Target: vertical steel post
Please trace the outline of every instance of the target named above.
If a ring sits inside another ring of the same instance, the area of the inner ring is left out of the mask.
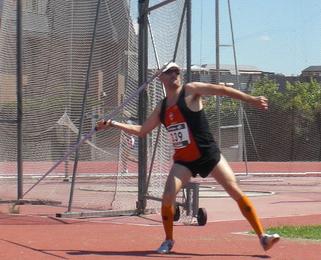
[[[139,26],[138,61],[138,85],[142,85],[147,80],[148,60],[148,21],[147,17],[148,13],[149,0],[139,0],[138,5],[139,15],[138,20]],[[146,208],[146,199],[145,195],[147,176],[147,141],[146,137],[144,138],[139,138],[138,170],[138,199],[136,207],[139,214],[143,214]],[[139,124],[143,124],[146,119],[147,115],[147,108],[148,100],[146,88],[139,94],[138,110]]]
[[[85,88],[84,89],[82,104],[81,116],[79,124],[79,130],[77,138],[77,143],[79,143],[82,137],[84,119],[87,99],[87,95],[90,85],[90,78],[92,67],[92,62],[94,49],[96,41],[97,27],[99,17],[99,13],[101,2],[101,0],[97,1],[96,13],[93,31],[92,39],[89,58],[86,76]],[[68,212],[72,211],[71,210],[73,198],[75,182],[78,165],[79,157],[79,151],[80,147],[76,150],[73,169],[72,180],[70,190],[70,194],[68,206]]]
[[[247,156],[246,143],[245,137],[244,120],[243,116],[245,112],[244,111],[243,103],[241,101],[240,104],[240,108],[238,112],[238,124],[242,126],[239,128],[238,133],[239,156],[239,160],[243,160],[244,158],[246,169],[246,174],[248,174]],[[236,75],[236,86],[238,90],[241,90],[240,81],[237,58],[236,54],[236,50],[234,37],[234,33],[231,8],[230,0],[228,0],[228,7],[230,24],[230,28],[232,41],[234,64]]]
[[[22,199],[23,195],[23,150],[22,123],[23,117],[22,82],[22,5],[21,0],[17,0],[16,3],[16,63],[17,61],[16,67],[16,71],[17,105],[17,200]]]
[[[215,9],[215,13],[216,41],[216,84],[219,84],[220,82],[220,33],[219,14],[219,0],[216,0]],[[220,148],[221,146],[221,131],[220,112],[220,97],[218,96],[216,96],[216,109],[217,113],[218,129],[217,134],[218,132],[218,144]]]
[[[192,21],[191,4],[191,0],[186,0],[186,7],[187,11],[186,22],[187,32],[186,41],[186,56],[187,58],[186,63],[187,68],[186,73],[186,81],[189,82],[191,81],[191,25]]]
[[[219,0],[216,0],[215,11],[215,21],[216,45],[216,71],[217,75],[216,82],[218,85],[220,82],[220,32],[219,15]]]

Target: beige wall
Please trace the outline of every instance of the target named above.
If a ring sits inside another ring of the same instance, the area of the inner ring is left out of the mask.
[[[17,87],[16,80],[16,75],[8,74],[0,74],[0,101],[2,104],[5,103],[9,103],[16,102],[16,85]],[[25,76],[23,76],[23,85],[24,87],[27,83],[27,77]]]

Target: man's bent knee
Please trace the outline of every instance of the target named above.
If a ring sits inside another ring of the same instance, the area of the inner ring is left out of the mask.
[[[163,196],[162,201],[162,205],[169,206],[169,205],[173,205],[175,203],[176,197],[176,196],[170,193],[164,193]]]

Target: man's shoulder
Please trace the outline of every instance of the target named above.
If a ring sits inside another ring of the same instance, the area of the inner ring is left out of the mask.
[[[189,82],[184,85],[185,90],[196,89],[204,85],[206,83],[200,82],[195,81],[193,82]]]
[[[199,95],[198,90],[202,83],[200,82],[189,82],[184,85],[185,92],[185,96],[187,96],[192,95],[197,96]]]
[[[189,83],[185,83],[184,86],[185,89],[192,88],[196,86],[198,82],[187,82]]]

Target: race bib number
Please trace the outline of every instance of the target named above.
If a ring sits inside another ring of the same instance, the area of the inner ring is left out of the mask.
[[[189,135],[188,128],[186,123],[181,123],[177,124],[168,126],[168,128],[167,129],[171,137],[174,149],[180,149],[186,147],[189,143],[190,145],[190,140]]]

